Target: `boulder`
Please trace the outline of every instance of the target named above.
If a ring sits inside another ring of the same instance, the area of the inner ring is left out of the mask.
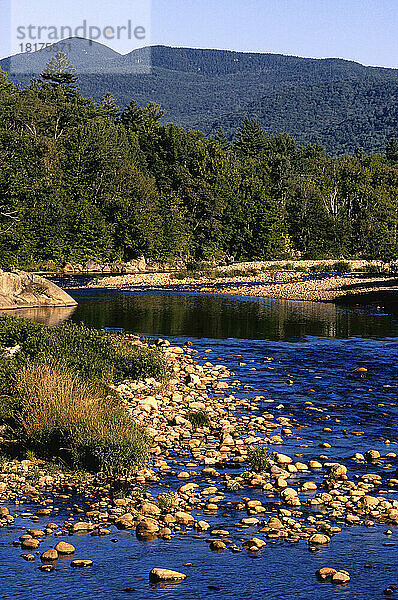
[[[11,272],[6,272],[0,271],[0,309],[28,308],[46,306],[75,306],[77,303],[70,295],[53,283],[38,275],[21,271]]]
[[[332,575],[332,583],[335,584],[344,584],[349,582],[350,580],[350,576],[348,572],[343,570],[341,570],[336,572],[336,573]]]
[[[133,515],[131,513],[127,513],[125,514],[120,516],[115,522],[115,526],[120,530],[128,529],[133,528],[135,523]]]
[[[190,513],[185,512],[181,511],[176,511],[175,516],[176,522],[185,526],[190,524],[194,522],[194,519]]]

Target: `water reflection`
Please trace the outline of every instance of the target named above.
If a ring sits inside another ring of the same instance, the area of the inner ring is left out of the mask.
[[[0,310],[0,316],[14,316],[26,318],[36,322],[50,326],[55,326],[70,318],[77,306],[69,306],[67,307],[41,307]]]
[[[215,338],[266,339],[292,341],[301,340],[309,336],[317,336],[331,338],[346,338],[354,336],[383,338],[398,335],[397,318],[371,309],[346,308],[330,303],[303,302],[266,299],[248,299],[220,296],[150,292],[145,293],[139,292],[108,290],[73,290],[72,295],[80,302],[70,318],[74,321],[97,327],[121,327],[127,330],[144,333],[149,335],[162,334],[168,336],[184,336],[202,338]]]

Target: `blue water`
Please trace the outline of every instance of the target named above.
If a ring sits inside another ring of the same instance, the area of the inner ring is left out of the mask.
[[[301,303],[160,293],[141,293],[75,290],[80,305],[69,318],[99,327],[121,328],[151,336],[163,336],[178,344],[190,340],[197,351],[197,361],[226,364],[234,373],[234,378],[251,387],[236,390],[236,396],[248,398],[260,395],[273,402],[259,403],[260,410],[291,418],[293,437],[284,436],[283,446],[271,446],[270,450],[302,455],[303,461],[323,455],[345,463],[354,481],[365,472],[379,473],[383,479],[380,494],[391,499],[398,497],[385,483],[398,467],[397,457],[386,460],[384,466],[360,465],[350,460],[353,453],[377,448],[383,456],[389,452],[398,453],[398,377],[397,320],[380,307],[345,308],[327,304]],[[13,526],[0,530],[0,565],[2,576],[0,598],[87,599],[119,600],[130,598],[202,599],[207,598],[246,599],[327,600],[337,598],[368,600],[383,597],[383,589],[392,584],[398,585],[398,546],[383,546],[386,541],[398,544],[398,528],[388,526],[394,533],[388,538],[384,535],[387,525],[344,527],[341,533],[333,537],[330,546],[312,553],[304,540],[296,544],[269,542],[256,556],[245,551],[238,554],[211,552],[205,542],[208,534],[197,536],[195,531],[180,532],[169,541],[140,542],[132,533],[113,530],[111,536],[104,538],[82,535],[65,538],[76,546],[75,558],[91,558],[95,563],[90,569],[74,570],[69,567],[70,559],[59,561],[53,574],[37,570],[39,562],[27,563],[19,557],[22,551],[10,544],[33,523],[19,517]],[[239,545],[241,540],[256,535],[257,529],[236,531],[234,525],[247,513],[233,511],[231,504],[244,496],[261,499],[268,511],[264,518],[277,514],[276,498],[251,487],[228,494],[218,516],[204,515],[205,519],[230,532],[229,538]],[[155,565],[180,570],[189,576],[183,582],[163,587],[150,585],[147,574]],[[323,565],[346,569],[352,576],[348,586],[333,587],[330,582],[319,583],[314,572]],[[171,474],[162,476],[163,485],[150,488],[156,493],[179,487],[180,481]],[[65,505],[56,499],[54,504],[60,507],[59,516],[42,519],[33,528],[51,520],[60,523],[69,516]],[[288,484],[309,479],[320,482],[324,473],[313,473],[292,478]],[[39,552],[54,546],[54,538],[46,538]],[[173,469],[178,472],[190,458],[179,458]],[[306,410],[304,402],[312,402],[321,412]],[[234,475],[244,468],[232,465],[227,472]],[[191,479],[204,488],[205,482],[198,476]],[[331,443],[330,450],[318,446],[324,440]],[[366,374],[355,371],[359,367],[367,368]],[[303,506],[303,512],[320,512]],[[13,506],[13,512],[21,512],[21,508]],[[365,432],[358,437],[352,432]]]

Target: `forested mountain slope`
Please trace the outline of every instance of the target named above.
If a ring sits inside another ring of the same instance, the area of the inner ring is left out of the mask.
[[[336,59],[313,59],[273,54],[264,54],[158,46],[136,50],[126,55],[121,55],[101,44],[77,38],[71,38],[69,56],[79,74],[79,83],[82,93],[97,100],[107,92],[112,93],[122,108],[133,99],[142,106],[154,100],[167,111],[162,122],[173,122],[186,127],[195,127],[211,133],[222,125],[231,138],[244,117],[255,118],[271,133],[289,132],[301,143],[323,143],[332,154],[350,152],[361,146],[366,151],[380,151],[391,136],[398,136],[398,126],[395,105],[398,88],[398,70],[367,67],[351,61]],[[8,73],[16,66],[27,73],[10,74],[10,80],[26,86],[32,77],[30,71],[39,73],[52,53],[42,51],[22,54],[0,62],[0,67]],[[131,67],[144,70],[151,63],[151,73],[131,73]]]

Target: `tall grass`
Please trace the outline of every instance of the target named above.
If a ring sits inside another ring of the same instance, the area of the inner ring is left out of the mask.
[[[128,474],[134,466],[145,463],[147,459],[147,436],[136,424],[115,395],[107,395],[102,387],[81,380],[78,375],[70,371],[62,364],[28,364],[21,371],[16,382],[12,418],[15,423],[21,443],[43,455],[50,456],[54,453],[61,456],[76,468],[102,473],[115,477]]]

